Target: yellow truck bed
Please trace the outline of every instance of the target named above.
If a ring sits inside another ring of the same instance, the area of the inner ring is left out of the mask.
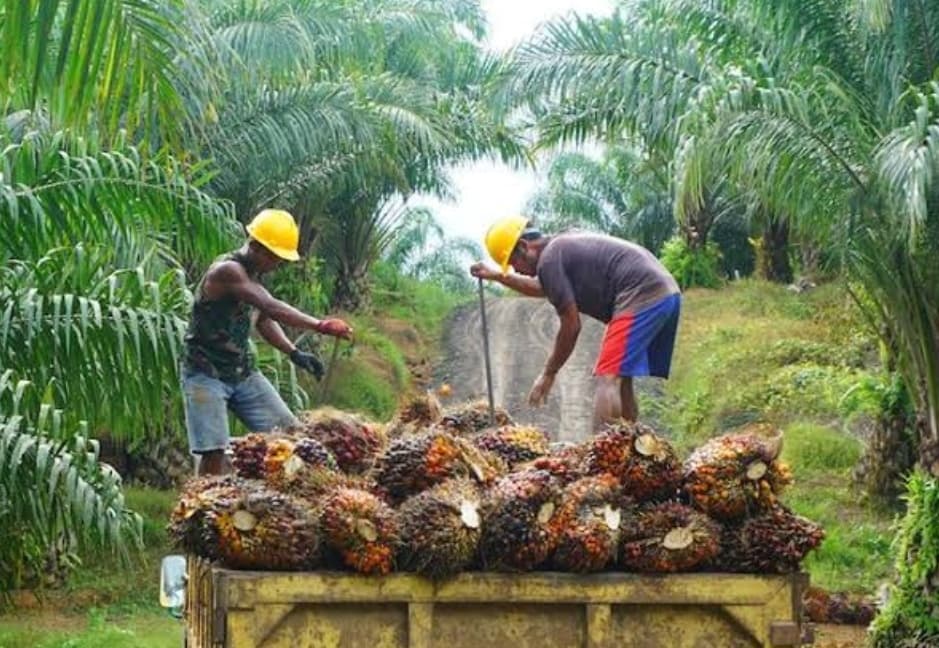
[[[659,575],[608,573],[585,576],[548,572],[519,574],[467,573],[438,584],[415,575],[399,574],[375,578],[335,572],[286,573],[233,571],[218,567],[196,558],[189,558],[186,606],[187,639],[189,648],[245,647],[308,648],[720,648],[794,646],[802,645],[801,594],[808,581],[807,575],[743,575],[710,573]]]

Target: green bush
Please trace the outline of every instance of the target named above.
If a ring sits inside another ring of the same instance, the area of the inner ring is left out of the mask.
[[[907,481],[907,512],[899,527],[895,545],[898,580],[886,608],[875,620],[873,625],[872,644],[875,648],[920,647],[939,645],[939,587],[936,576],[939,565],[939,480],[915,472]]]
[[[87,426],[83,423],[75,427],[65,423],[64,413],[45,403],[34,409],[27,405],[36,401],[28,392],[36,392],[27,381],[16,381],[11,371],[0,371],[0,600],[12,590],[23,587],[42,587],[49,570],[74,566],[83,550],[98,549],[126,561],[131,551],[139,549],[142,537],[141,518],[125,506],[120,476],[108,466],[99,462],[97,441],[89,439]]]
[[[716,244],[709,243],[703,248],[695,250],[690,249],[682,238],[676,237],[666,242],[662,249],[661,261],[683,289],[694,287],[717,288],[722,284],[719,272],[721,254]]]

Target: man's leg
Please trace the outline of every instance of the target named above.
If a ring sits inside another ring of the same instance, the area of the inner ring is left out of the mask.
[[[619,394],[621,405],[622,417],[628,421],[634,422],[638,420],[638,405],[635,396],[632,377],[627,376],[620,379]]]
[[[236,385],[232,396],[228,405],[251,432],[268,432],[275,428],[285,428],[299,425],[299,421],[292,413],[272,384],[260,372],[254,371],[246,379]]]
[[[594,403],[593,426],[594,431],[600,430],[604,424],[617,420],[622,416],[621,399],[620,393],[621,387],[621,380],[618,376],[602,375],[597,377]]]
[[[196,373],[184,377],[182,381],[186,424],[191,453],[196,457],[196,475],[225,475],[232,470],[225,452],[229,441],[227,402],[230,388],[221,381],[202,374]]]
[[[197,476],[217,475],[224,475],[229,474],[232,470],[231,462],[227,456],[225,450],[215,450],[198,454],[196,458],[196,472]]]

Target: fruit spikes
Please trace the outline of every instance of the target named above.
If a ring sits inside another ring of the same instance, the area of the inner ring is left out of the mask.
[[[722,535],[721,551],[714,561],[714,567],[722,571],[750,573],[795,573],[807,554],[821,544],[826,535],[819,525],[793,513],[783,506],[776,506],[761,515],[748,519],[737,525],[727,527]]]
[[[481,532],[481,521],[479,511],[481,496],[475,483],[465,478],[444,482],[405,501],[399,510],[402,544],[399,556],[402,568],[420,573],[430,578],[437,579],[449,577],[470,566],[475,558]]]
[[[643,424],[624,421],[607,425],[605,430],[588,442],[585,464],[585,472],[590,475],[611,474],[619,479],[625,493],[638,501],[673,497],[680,486],[682,476],[680,463],[672,446],[649,427]]]
[[[771,508],[777,504],[779,494],[791,481],[791,473],[788,467],[776,459],[781,447],[779,437],[770,439],[753,434],[728,434],[711,440],[693,452],[684,465],[684,489],[696,508],[719,520],[730,521],[757,514]]]
[[[556,546],[562,528],[553,522],[561,503],[562,492],[559,482],[546,471],[528,470],[510,474],[498,480],[488,492],[482,508],[483,520],[483,530],[480,542],[480,559],[484,568],[499,571],[528,571],[548,561]]]
[[[554,565],[561,570],[582,573],[601,571],[615,560],[618,550],[621,519],[621,491],[619,481],[611,475],[600,475],[581,479],[567,486],[563,495],[561,508],[554,522],[559,531],[559,541],[553,559]]]
[[[480,483],[489,483],[505,470],[498,459],[445,432],[429,432],[393,440],[377,463],[374,475],[379,486],[387,492],[392,501],[398,502],[451,478],[468,477]]]
[[[443,428],[456,435],[468,435],[494,426],[489,416],[489,407],[486,401],[480,400],[473,402],[466,403],[447,409],[440,423]],[[495,427],[513,425],[513,421],[506,410],[497,406],[495,410]]]
[[[472,443],[478,448],[494,453],[507,463],[509,467],[514,467],[520,464],[534,460],[548,453],[548,436],[541,428],[526,426],[505,426],[500,428],[484,431],[472,439]]]
[[[676,502],[667,502],[654,505],[647,505],[625,516],[622,527],[622,563],[628,569],[643,572],[671,572],[688,571],[714,558],[718,554],[721,529],[719,524],[692,508]]]
[[[372,493],[355,489],[341,488],[324,499],[321,520],[323,533],[330,549],[338,554],[343,564],[360,573],[384,575],[392,571],[395,549],[398,544],[398,525],[396,513]]]

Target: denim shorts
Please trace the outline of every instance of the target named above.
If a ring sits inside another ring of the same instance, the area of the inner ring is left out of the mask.
[[[265,432],[277,427],[284,427],[298,424],[298,420],[291,412],[272,384],[259,371],[254,371],[239,383],[228,383],[199,372],[184,372],[182,380],[186,424],[191,453],[196,454],[227,449],[229,442],[228,410],[232,411],[252,432]]]

